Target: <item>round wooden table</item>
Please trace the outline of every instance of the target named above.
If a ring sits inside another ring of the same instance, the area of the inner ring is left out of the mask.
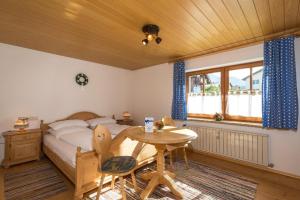
[[[175,174],[165,169],[165,164],[164,153],[167,145],[174,145],[182,143],[186,143],[196,138],[197,138],[197,134],[193,131],[189,129],[183,128],[179,128],[167,126],[160,132],[149,133],[145,133],[144,127],[135,127],[131,128],[128,132],[128,137],[134,140],[154,145],[157,151],[157,170],[155,171],[146,173],[142,175],[142,178],[146,180],[150,180],[150,181],[145,190],[141,194],[141,199],[146,199],[153,191],[157,185],[162,184],[166,185],[170,189],[173,194],[180,198],[183,198],[182,192],[176,185],[173,179],[175,178]]]

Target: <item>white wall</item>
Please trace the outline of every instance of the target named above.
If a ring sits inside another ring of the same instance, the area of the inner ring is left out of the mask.
[[[186,71],[190,71],[199,70],[199,68],[205,69],[206,68],[222,67],[222,66],[238,64],[257,61],[263,59],[263,44],[259,44],[259,45],[250,46],[248,47],[234,50],[210,55],[187,60],[185,61],[186,67]]]
[[[136,123],[143,124],[145,116],[153,116],[154,118],[158,118],[165,115],[170,115],[172,102],[173,68],[166,64],[162,64],[151,67],[146,68],[142,70],[137,70],[133,71],[133,93],[132,97],[133,107],[133,115]]]
[[[163,64],[148,68],[134,71],[134,82],[134,92],[133,96],[135,97],[133,108],[134,117],[138,123],[142,124],[144,116],[153,116],[157,119],[165,115],[170,115],[171,111],[172,95],[172,82],[173,64]],[[297,132],[291,131],[267,130],[260,128],[250,128],[242,126],[226,125],[198,122],[188,122],[188,124],[220,127],[238,130],[250,131],[257,133],[264,133],[270,135],[270,156],[271,162],[275,164],[275,169],[300,176],[300,128]],[[262,59],[263,55],[263,45],[257,45],[253,46],[227,52],[191,59],[186,61],[186,65],[187,71],[190,71],[201,68],[224,66],[226,65],[257,60]],[[300,39],[296,39],[296,59],[298,83],[298,91],[300,90]],[[298,92],[299,98],[300,102],[300,92]],[[300,116],[299,118],[299,125],[300,123]]]
[[[0,43],[0,90],[1,94],[0,103],[0,132],[11,129],[15,120],[19,116],[36,116],[48,122],[65,117],[77,111],[92,111],[102,115],[110,116],[113,114],[120,116],[122,112],[127,110],[131,113],[131,89],[132,73],[131,71],[80,60],[32,50]],[[81,87],[75,83],[75,75],[80,72],[85,73],[89,78],[89,82],[85,87]]]

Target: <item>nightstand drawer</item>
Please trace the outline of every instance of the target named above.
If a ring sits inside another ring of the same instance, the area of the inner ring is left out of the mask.
[[[11,160],[17,161],[19,160],[30,159],[30,158],[34,159],[38,157],[39,155],[38,146],[39,144],[35,142],[29,141],[23,142],[19,141],[12,144]]]
[[[40,137],[40,133],[36,132],[38,133],[32,133],[28,134],[26,133],[12,136],[11,141],[21,141],[35,139]]]

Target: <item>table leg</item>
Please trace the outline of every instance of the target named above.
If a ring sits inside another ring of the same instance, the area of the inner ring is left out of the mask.
[[[147,199],[150,194],[152,193],[155,188],[159,183],[159,178],[160,177],[156,176],[154,177],[153,177],[145,189],[141,194],[141,198],[142,200]]]
[[[150,171],[152,172],[147,172],[141,175],[141,178],[145,180],[149,180],[158,173],[156,172],[158,171]]]
[[[141,197],[142,199],[146,199],[153,191],[157,185],[162,184],[163,184],[170,188],[171,192],[180,198],[183,198],[181,190],[178,188],[172,178],[174,178],[175,174],[165,170],[165,161],[164,157],[165,145],[156,145],[157,155],[157,171],[148,173],[147,172],[144,176],[145,179],[151,179],[145,190],[142,192]]]
[[[160,177],[160,183],[166,185],[171,191],[171,192],[180,198],[184,198],[183,197],[181,190],[176,186],[176,184],[171,177],[167,174],[163,175],[165,176]]]
[[[164,172],[173,179],[176,177],[175,173],[168,171]]]
[[[146,172],[141,175],[141,178],[144,180],[149,180],[154,176],[158,176],[158,172],[156,171],[152,171],[150,172]],[[174,179],[176,176],[176,174],[172,172],[168,171],[164,171],[164,174],[166,174],[170,176],[170,177]]]

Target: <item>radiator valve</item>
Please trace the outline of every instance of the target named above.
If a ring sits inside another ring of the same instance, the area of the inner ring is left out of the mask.
[[[274,164],[273,163],[269,163],[268,166],[268,167],[273,168],[274,166]]]

